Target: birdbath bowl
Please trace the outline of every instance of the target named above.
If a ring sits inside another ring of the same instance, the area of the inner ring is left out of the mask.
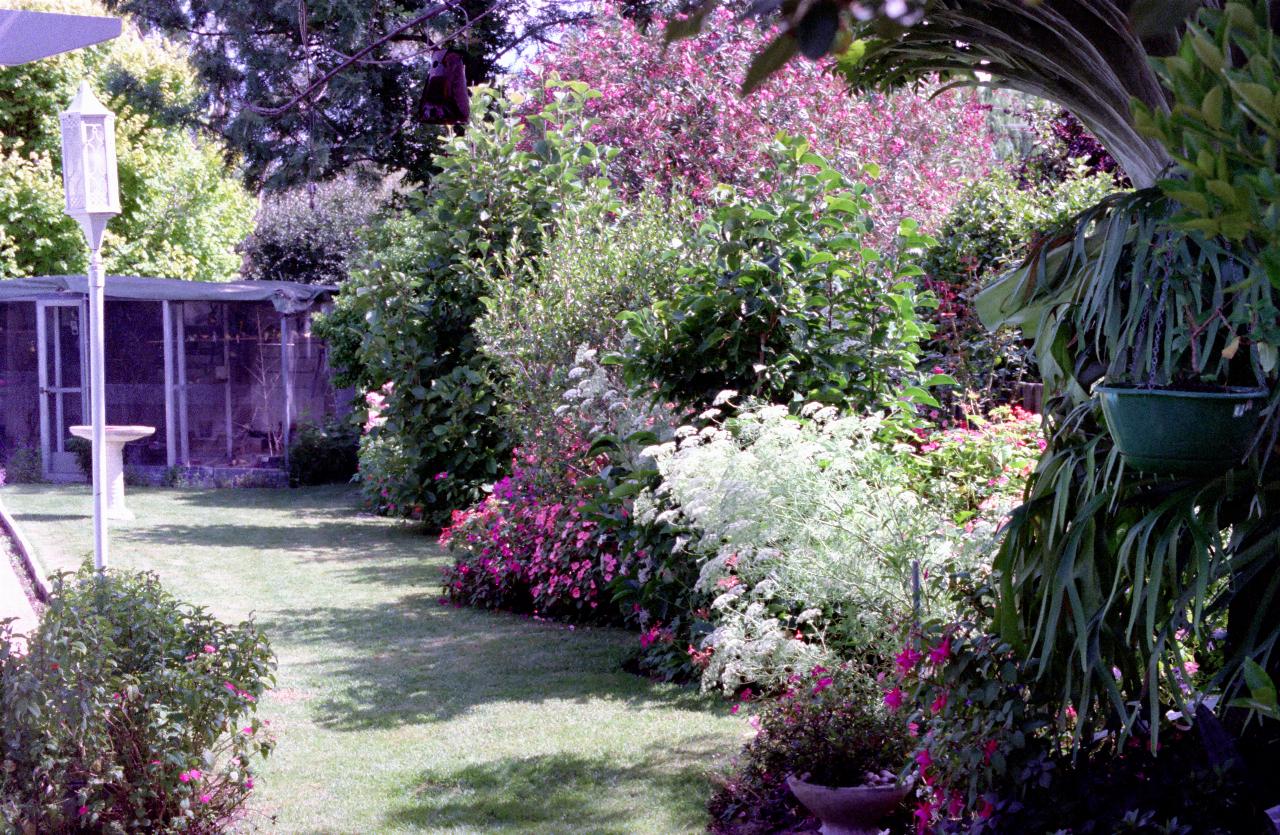
[[[105,429],[106,451],[106,470],[104,477],[106,492],[107,519],[128,520],[135,518],[125,505],[123,461],[123,448],[125,444],[153,435],[156,428],[148,426],[117,426],[107,425]],[[74,425],[68,428],[73,436],[92,441],[92,426]]]

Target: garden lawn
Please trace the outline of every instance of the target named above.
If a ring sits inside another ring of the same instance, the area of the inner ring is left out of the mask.
[[[267,831],[327,833],[460,832],[670,833],[703,830],[708,774],[736,750],[747,732],[746,722],[690,690],[650,683],[618,668],[635,637],[616,630],[580,628],[440,605],[438,575],[446,557],[432,539],[401,523],[359,514],[353,490],[339,487],[286,490],[167,490],[130,488],[128,499],[138,518],[112,527],[111,563],[121,568],[153,570],[178,597],[207,606],[225,620],[253,616],[267,632],[279,657],[278,684],[261,707],[278,735],[279,748],[263,768],[255,810],[278,819],[257,821]],[[75,569],[91,551],[90,497],[86,486],[13,485],[3,488],[5,500],[49,570]]]

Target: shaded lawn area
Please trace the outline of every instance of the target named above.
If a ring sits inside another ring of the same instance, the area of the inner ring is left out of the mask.
[[[279,656],[278,685],[261,706],[279,736],[279,747],[263,769],[257,808],[277,821],[258,820],[264,830],[294,832],[477,832],[671,833],[704,829],[708,774],[739,748],[747,723],[692,691],[651,683],[620,671],[619,664],[635,637],[619,631],[570,627],[438,604],[439,568],[447,558],[431,539],[405,525],[357,513],[356,495],[347,487],[284,490],[173,490],[129,488],[129,503],[138,519],[114,525],[110,541],[113,566],[155,571],[173,593],[233,620],[254,614]],[[75,569],[91,551],[90,499],[87,486],[11,485],[3,496],[49,570]]]

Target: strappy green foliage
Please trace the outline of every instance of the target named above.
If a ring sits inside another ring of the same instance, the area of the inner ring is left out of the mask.
[[[998,620],[1003,636],[1038,662],[1043,685],[1058,688],[1063,700],[1130,727],[1145,713],[1155,731],[1163,700],[1181,701],[1178,675],[1186,655],[1183,639],[1221,621],[1235,594],[1276,568],[1280,521],[1267,511],[1280,502],[1276,473],[1248,466],[1211,480],[1169,481],[1124,470],[1089,391],[1101,377],[1157,385],[1191,381],[1226,383],[1269,381],[1274,375],[1274,350],[1255,338],[1257,321],[1276,321],[1274,288],[1250,272],[1248,258],[1220,240],[1173,226],[1176,207],[1155,188],[1111,198],[1078,216],[1075,227],[1044,245],[1021,270],[1009,274],[979,298],[979,310],[988,326],[1015,323],[1034,344],[1046,385],[1049,447],[1032,477],[1025,503],[1015,515],[995,565],[1002,580]],[[1267,657],[1280,637],[1259,615],[1252,623],[1231,623],[1234,652],[1222,680],[1233,679],[1245,657]],[[1280,582],[1268,580],[1261,598],[1270,600]]]

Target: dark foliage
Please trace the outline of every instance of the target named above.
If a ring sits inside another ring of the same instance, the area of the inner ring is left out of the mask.
[[[277,3],[270,0],[107,0],[110,10],[130,14],[146,30],[160,31],[187,44],[205,87],[202,109],[209,124],[244,158],[246,178],[251,186],[277,188],[363,168],[406,172],[411,179],[425,182],[432,170],[431,157],[446,129],[421,123],[416,114],[433,47],[446,41],[463,56],[470,83],[492,80],[502,56],[521,42],[543,37],[552,21],[574,21],[583,14],[554,2],[533,15],[516,3],[487,0],[459,0],[428,21],[393,36],[306,97],[309,84],[341,66],[351,56],[431,8],[421,3],[397,0],[387,3]],[[280,112],[272,111],[301,97],[303,101]]]

